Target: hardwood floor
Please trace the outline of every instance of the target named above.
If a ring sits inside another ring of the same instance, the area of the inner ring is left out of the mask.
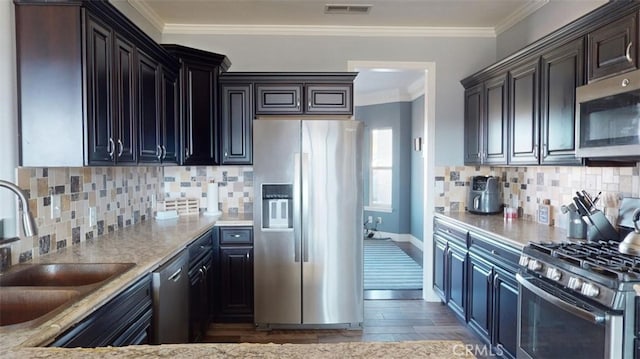
[[[364,307],[364,322],[362,330],[342,330],[338,329],[320,330],[281,330],[257,331],[251,323],[228,324],[216,323],[211,324],[203,342],[232,343],[312,343],[353,342],[431,340],[460,340],[468,344],[481,344],[474,334],[456,318],[454,314],[443,304],[427,302],[420,300],[366,300]]]

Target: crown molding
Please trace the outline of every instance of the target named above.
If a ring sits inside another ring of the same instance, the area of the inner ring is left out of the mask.
[[[498,35],[507,30],[519,22],[523,20],[547,4],[551,0],[538,0],[524,5],[515,11],[501,22],[495,26],[495,34]]]
[[[410,97],[411,102],[412,101],[425,94],[425,87],[426,85],[425,80],[426,80],[424,76],[421,76],[421,77],[413,82],[407,87],[407,91]]]
[[[405,102],[409,102],[414,100],[411,94],[406,91],[398,89],[391,89],[382,91],[367,93],[360,94],[359,92],[357,96],[354,96],[354,106],[364,106],[382,104],[388,103]]]
[[[375,26],[322,26],[300,25],[221,25],[199,24],[164,24],[163,34],[195,34],[218,35],[262,35],[285,36],[339,36],[374,37],[496,37],[496,31],[490,27],[429,27]]]
[[[135,9],[145,18],[162,34],[164,31],[165,24],[162,18],[143,0],[127,0],[128,3]]]

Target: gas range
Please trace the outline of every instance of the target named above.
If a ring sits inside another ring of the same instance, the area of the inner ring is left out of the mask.
[[[523,270],[538,277],[551,282],[574,293],[612,309],[622,309],[623,304],[620,297],[634,290],[632,285],[640,283],[640,257],[623,254],[618,251],[618,241],[599,241],[595,242],[531,243],[523,249],[519,264]]]

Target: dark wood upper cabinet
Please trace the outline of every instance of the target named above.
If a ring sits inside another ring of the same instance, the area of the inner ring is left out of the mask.
[[[197,49],[172,44],[162,46],[180,61],[179,86],[180,91],[179,98],[179,123],[181,128],[180,159],[180,163],[184,165],[215,165],[219,163],[219,104],[219,74],[229,69],[230,63],[226,56]]]
[[[178,84],[177,75],[164,67],[161,75],[162,81],[161,106],[162,111],[161,116],[161,135],[162,163],[178,164],[179,135],[180,129],[178,123]]]
[[[340,84],[336,85],[328,84],[310,84],[306,86],[306,95],[305,112],[309,114],[324,114],[349,115],[353,114],[353,107],[352,103],[353,95],[353,84]]]
[[[221,134],[220,138],[221,158],[220,163],[224,165],[231,164],[252,164],[252,139],[253,105],[252,93],[253,85],[236,83],[231,84],[223,83],[221,86]]]
[[[114,103],[112,93],[113,46],[114,36],[112,29],[103,24],[90,14],[87,18],[86,38],[87,100],[88,147],[88,163],[105,163],[112,162],[115,147],[114,140],[114,121],[112,115],[112,104]]]
[[[484,99],[486,112],[482,114],[486,116],[482,122],[482,163],[489,164],[507,164],[508,134],[508,107],[507,74],[502,74],[485,82],[484,89]]]
[[[638,68],[638,14],[637,12],[610,23],[592,32],[587,35],[588,49],[588,78],[589,82]]]
[[[117,138],[115,142],[116,147],[114,156],[118,163],[136,164],[137,160],[137,126],[135,105],[137,102],[136,98],[135,75],[135,68],[134,49],[133,45],[122,37],[116,34],[115,40],[114,89],[114,97],[117,99],[114,101],[115,123]]]
[[[15,0],[16,44],[18,76],[20,165],[31,167],[135,164],[140,160],[144,162],[157,162],[174,157],[175,148],[163,142],[165,134],[176,132],[160,122],[173,115],[164,113],[163,72],[178,73],[178,62],[107,1],[77,1]]]
[[[640,13],[640,1],[611,1],[496,63],[460,81],[465,88],[465,139],[464,162],[469,165],[488,164],[527,165],[582,165],[585,161],[575,157],[575,112],[576,88],[590,82],[639,68],[640,47],[638,43],[640,33],[638,24]],[[505,130],[509,134],[500,136]]]
[[[303,114],[302,99],[302,84],[255,84],[255,114],[260,115],[271,114],[269,115],[286,114]]]
[[[581,164],[581,159],[575,157],[575,98],[576,88],[584,84],[583,65],[584,51],[583,40],[579,39],[542,55],[541,60],[540,131],[541,142],[540,159],[540,164]]]
[[[465,90],[464,128],[465,130],[464,153],[464,163],[469,165],[482,164],[482,143],[483,139],[482,132],[482,124],[484,104],[484,88],[482,83]]]
[[[536,60],[522,65],[510,71],[509,82],[509,98],[510,104],[509,129],[510,133],[509,138],[509,163],[521,165],[537,165],[539,154],[539,117],[538,90],[539,63],[537,59]]]
[[[137,57],[137,61],[138,84],[139,90],[138,101],[139,105],[138,110],[140,136],[139,141],[139,152],[138,157],[140,162],[151,163],[160,163],[162,158],[161,137],[161,124],[160,113],[161,71],[160,64],[142,52],[138,52]]]

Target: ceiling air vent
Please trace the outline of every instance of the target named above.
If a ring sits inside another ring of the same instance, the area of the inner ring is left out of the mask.
[[[328,14],[368,14],[372,6],[373,5],[359,4],[325,4],[325,13]]]

